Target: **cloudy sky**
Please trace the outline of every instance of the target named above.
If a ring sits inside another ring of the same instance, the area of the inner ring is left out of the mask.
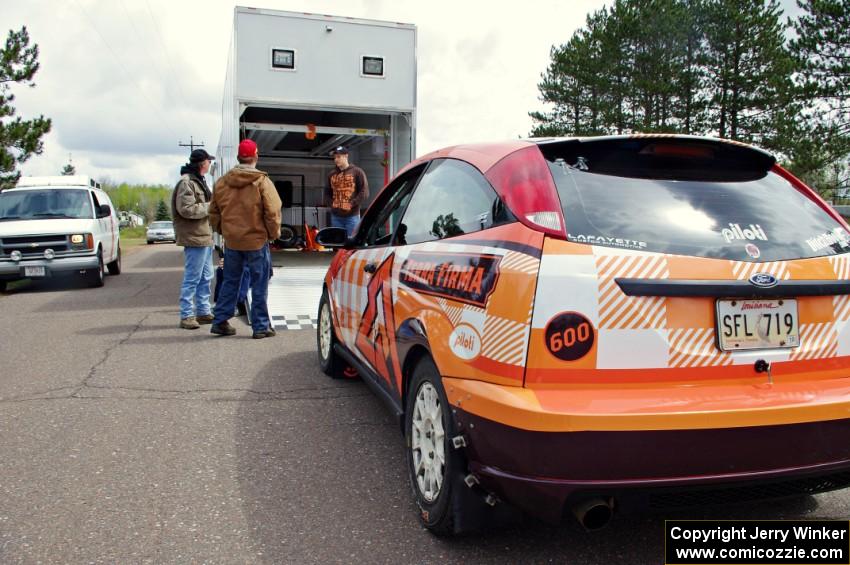
[[[58,174],[70,155],[78,173],[118,181],[173,184],[188,153],[178,142],[188,143],[190,135],[214,152],[221,128],[220,108],[235,3],[225,0],[186,1],[160,0],[0,0],[0,33],[26,25],[33,41],[39,45],[41,66],[34,88],[13,87],[18,114],[26,118],[41,114],[53,119],[53,129],[45,139],[45,151],[22,166],[25,175]],[[565,42],[584,22],[586,14],[606,4],[601,0],[528,0],[521,2],[422,0],[257,0],[239,5],[413,23],[418,27],[419,78],[417,155],[455,143],[513,138],[527,134],[532,124],[526,112],[540,108],[536,84],[547,66],[550,46]],[[794,0],[781,0],[786,12],[794,9]]]

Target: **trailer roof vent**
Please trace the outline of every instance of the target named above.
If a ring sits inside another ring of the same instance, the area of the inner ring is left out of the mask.
[[[383,57],[373,56],[364,56],[361,57],[361,75],[367,77],[371,77],[384,78],[384,61]]]
[[[295,49],[288,49],[272,48],[271,59],[272,69],[277,70],[295,70]]]

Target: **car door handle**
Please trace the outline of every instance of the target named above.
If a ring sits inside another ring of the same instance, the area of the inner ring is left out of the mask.
[[[376,272],[377,268],[377,264],[375,263],[367,263],[363,268],[364,271],[368,273],[373,274]]]

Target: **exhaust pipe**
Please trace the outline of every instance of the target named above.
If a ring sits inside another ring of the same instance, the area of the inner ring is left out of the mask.
[[[613,516],[613,499],[593,498],[581,502],[572,507],[572,511],[579,523],[588,531],[598,530],[606,526]]]

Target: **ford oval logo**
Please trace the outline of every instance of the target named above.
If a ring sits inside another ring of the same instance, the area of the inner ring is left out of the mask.
[[[775,286],[778,284],[778,279],[771,274],[767,273],[756,273],[749,277],[749,281],[752,285],[763,288],[767,288]]]

